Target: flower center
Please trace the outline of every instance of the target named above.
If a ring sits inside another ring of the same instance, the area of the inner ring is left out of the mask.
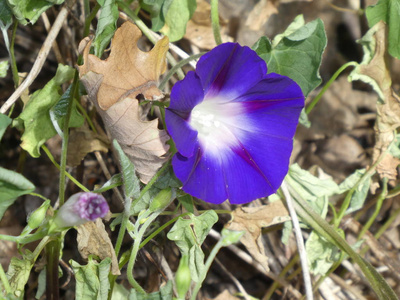
[[[235,125],[239,120],[238,115],[243,111],[240,103],[224,103],[215,99],[208,99],[197,105],[192,111],[189,122],[190,126],[198,132],[198,136],[200,143],[211,151],[217,151],[223,148],[237,143],[237,138],[235,134]]]

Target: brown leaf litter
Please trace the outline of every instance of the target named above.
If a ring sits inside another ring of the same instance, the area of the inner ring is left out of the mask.
[[[232,214],[232,220],[226,225],[227,229],[237,231],[245,231],[245,232],[240,241],[247,249],[250,253],[264,268],[267,272],[269,271],[268,258],[265,254],[265,252],[262,240],[262,228],[282,223],[286,221],[290,220],[289,214],[282,201],[276,201],[269,204],[258,207],[240,207],[234,210]]]
[[[110,55],[106,60],[102,60],[89,53],[91,42],[88,43],[84,49],[84,64],[78,67],[81,79],[88,93],[90,100],[95,104],[108,132],[112,139],[116,139],[135,166],[141,180],[147,183],[167,159],[166,154],[169,148],[166,142],[170,139],[165,130],[158,130],[158,119],[149,121],[139,106],[139,102],[135,97],[141,93],[145,99],[154,100],[160,99],[164,96],[157,86],[158,77],[166,70],[166,55],[168,48],[168,38],[166,37],[157,42],[153,49],[148,52],[142,52],[137,46],[137,42],[141,36],[140,30],[133,24],[126,21],[116,32],[112,42]]]

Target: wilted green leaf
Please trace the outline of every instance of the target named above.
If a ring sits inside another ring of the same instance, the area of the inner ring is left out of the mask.
[[[314,176],[307,171],[300,168],[297,163],[290,166],[288,176],[287,174],[286,179],[289,183],[300,196],[307,201],[308,204],[313,207],[314,211],[319,214],[324,219],[327,213],[328,201],[328,197],[338,193],[339,189],[338,185],[334,181],[330,179],[320,179]]]
[[[0,62],[0,78],[3,78],[7,76],[7,73],[9,66],[8,60],[5,60]]]
[[[111,264],[111,259],[107,258],[99,263],[93,259],[89,258],[87,265],[81,265],[71,259],[70,263],[74,271],[76,281],[76,285],[75,296],[77,300],[81,299],[84,300],[88,299],[107,300],[110,287],[108,276],[110,272]]]
[[[26,25],[29,23],[34,24],[43,12],[52,6],[56,4],[61,4],[66,0],[10,0],[6,0],[12,10],[14,15],[18,20],[21,24]]]
[[[192,214],[188,214],[189,219],[179,218],[167,235],[168,239],[175,241],[183,255],[189,255],[189,265],[193,281],[197,282],[200,279],[199,276],[204,268],[204,254],[201,249],[202,244],[212,227],[218,221],[218,216],[214,211],[210,210],[197,217]]]
[[[58,67],[55,77],[48,82],[43,89],[36,91],[31,97],[20,116],[15,121],[14,125],[23,121],[25,130],[21,138],[22,142],[21,147],[30,153],[31,156],[35,157],[39,157],[40,155],[39,149],[47,140],[56,134],[56,131],[51,120],[50,113],[50,109],[58,102],[61,97],[61,89],[60,85],[72,79],[75,70],[68,66],[60,65]]]
[[[369,26],[371,28],[381,20],[385,22],[389,27],[389,47],[388,52],[394,57],[400,59],[400,0],[380,0],[377,4],[373,6],[369,6],[366,10],[366,14]]]
[[[234,244],[238,243],[241,238],[245,232],[246,231],[237,231],[231,230],[224,228],[221,233],[222,243],[222,245],[225,247]]]
[[[116,149],[119,155],[121,167],[122,167],[122,173],[124,184],[124,189],[125,197],[129,198],[133,197],[135,199],[139,197],[140,191],[140,182],[135,172],[135,167],[129,159],[125,154],[121,147],[115,139],[113,143],[114,148]]]
[[[11,260],[11,262],[8,268],[7,275],[11,288],[14,292],[17,297],[21,297],[23,295],[25,286],[29,278],[31,270],[34,264],[34,258],[32,254],[33,253],[26,249],[22,259],[14,257]]]
[[[11,123],[12,119],[11,119],[7,116],[3,114],[0,114],[0,142],[2,138],[6,129]]]
[[[321,78],[319,74],[319,69],[321,62],[323,52],[326,46],[327,41],[323,22],[319,19],[313,21],[309,23],[305,24],[303,16],[299,15],[282,35],[277,35],[272,42],[266,37],[261,37],[252,48],[256,51],[259,56],[266,61],[268,68],[268,73],[274,72],[289,77],[298,83],[304,94],[306,96],[321,83]]]
[[[16,199],[20,196],[32,192],[36,187],[28,180],[20,174],[0,167],[0,221],[8,207],[13,204]]]
[[[116,4],[116,0],[97,0],[101,7],[99,20],[98,21],[95,37],[92,45],[94,46],[94,53],[98,58],[102,55],[104,50],[108,45],[116,30],[116,23],[119,16],[118,5]]]
[[[316,275],[325,275],[331,267],[340,257],[339,249],[334,245],[323,237],[319,235],[316,231],[312,231],[306,242],[305,246],[308,258],[311,272]]]
[[[186,27],[187,23],[191,18],[197,6],[196,0],[174,0],[170,5],[168,11],[164,13],[165,21],[164,27],[160,31],[167,36],[171,42],[179,40],[183,37],[186,31]]]
[[[152,30],[154,31],[158,31],[164,26],[165,22],[165,15],[166,15],[173,0],[144,0],[142,1],[141,2],[141,7],[145,10],[149,12],[150,14],[152,25]]]

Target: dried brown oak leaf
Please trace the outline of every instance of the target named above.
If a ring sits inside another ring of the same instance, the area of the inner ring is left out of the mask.
[[[96,221],[92,222],[88,222],[77,227],[78,234],[77,239],[78,246],[78,250],[83,258],[87,259],[89,255],[96,255],[102,260],[108,257],[112,258],[111,259],[111,273],[114,275],[120,275],[120,269],[119,271],[118,261],[111,241],[105,229],[105,227],[101,219],[97,219]]]
[[[392,82],[389,70],[387,51],[388,39],[387,30],[387,26],[381,21],[374,26],[370,31],[375,42],[375,50],[372,58],[368,63],[364,62],[352,72],[356,72],[362,75],[357,78],[366,81],[371,84],[378,93],[380,98],[377,104],[377,117],[374,129],[376,142],[374,147],[373,158],[374,163],[380,159],[382,154],[386,151],[395,138],[395,131],[400,125],[400,97],[394,93],[392,86]],[[390,180],[395,180],[397,176],[397,167],[400,162],[399,159],[387,153],[378,165],[376,170],[380,174],[381,178],[386,177]]]
[[[141,32],[133,23],[125,22],[116,32],[112,42],[110,55],[106,60],[102,60],[93,55],[89,54],[91,43],[89,42],[84,49],[84,64],[78,67],[81,79],[84,84],[90,100],[95,104],[108,132],[112,139],[116,139],[135,166],[141,180],[146,184],[167,159],[165,156],[169,148],[166,142],[169,138],[165,130],[158,130],[158,120],[148,121],[135,98],[138,94],[142,94],[146,99],[153,100],[162,98],[163,94],[157,87],[158,77],[166,70],[166,55],[168,48],[168,38],[166,37],[157,42],[153,49],[148,52],[141,51],[137,46],[137,41],[141,36]]]
[[[269,204],[258,207],[238,207],[232,214],[232,219],[225,228],[236,231],[245,231],[245,232],[240,241],[247,249],[250,253],[264,268],[267,272],[269,271],[268,258],[265,254],[262,238],[262,228],[278,224],[290,220],[289,214],[282,201],[276,201]]]

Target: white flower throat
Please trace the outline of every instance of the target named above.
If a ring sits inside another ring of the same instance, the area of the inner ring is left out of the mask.
[[[224,103],[221,101],[208,101],[206,100],[199,104],[192,110],[189,122],[190,126],[198,132],[198,137],[201,144],[211,150],[217,150],[230,144],[236,143],[236,139],[234,133],[234,125],[237,120],[237,115],[242,111],[240,103]]]

